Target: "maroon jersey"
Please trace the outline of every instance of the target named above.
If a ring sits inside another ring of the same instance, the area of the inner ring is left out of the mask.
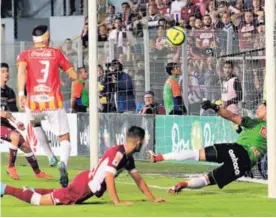
[[[94,195],[98,197],[102,196],[106,190],[106,184],[105,180],[107,172],[110,172],[117,176],[125,169],[131,172],[136,172],[135,166],[134,159],[131,155],[127,156],[125,150],[124,145],[115,145],[106,151],[97,165],[92,171],[87,170],[82,172],[76,176],[69,186],[65,188],[61,188],[52,192],[51,197],[55,204],[60,204],[64,205],[81,203]]]
[[[243,22],[239,25],[238,29],[239,41],[239,46],[241,50],[246,49],[253,48],[254,46],[254,41],[255,35],[257,31],[256,27],[254,23],[250,24],[247,24]]]
[[[196,18],[200,18],[202,17],[200,11],[199,7],[198,6],[191,3],[191,4],[184,6],[181,10],[181,20],[185,20],[184,21],[186,25],[189,23],[189,19],[191,16],[195,16]]]
[[[131,156],[127,156],[125,150],[124,145],[115,145],[107,150],[104,154],[100,161],[94,169],[92,170],[88,184],[92,193],[96,195],[97,197],[101,197],[104,193],[106,190],[106,185],[105,180],[107,171],[108,172],[110,172],[117,176],[125,169],[131,172],[132,172],[136,171],[134,162],[134,158]]]
[[[194,34],[194,35],[196,38],[197,42],[199,42],[199,48],[203,49],[204,48],[211,47],[215,47],[216,45],[215,37],[215,33],[213,28],[209,29],[208,29],[204,27],[200,29],[195,31]]]

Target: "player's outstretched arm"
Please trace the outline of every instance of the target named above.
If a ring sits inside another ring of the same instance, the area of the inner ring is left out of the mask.
[[[218,112],[219,115],[224,118],[228,120],[232,121],[232,122],[237,124],[240,125],[242,124],[242,117],[236,114],[235,114],[228,110],[223,108],[220,108]]]
[[[109,172],[107,172],[106,177],[106,183],[108,192],[111,198],[115,205],[131,205],[134,203],[125,201],[123,202],[119,200],[115,184],[115,175],[113,173]]]
[[[202,103],[202,109],[206,110],[211,109],[217,113],[222,117],[235,123],[239,125],[241,125],[242,121],[242,117],[236,114],[235,114],[228,110],[223,108],[216,104],[211,102],[212,101],[207,100],[203,102]]]
[[[141,191],[150,201],[155,202],[166,202],[166,199],[162,198],[158,198],[154,197],[154,196],[147,185],[145,181],[142,177],[141,174],[137,171],[133,172],[130,172],[131,177],[132,177],[135,182],[137,186]]]

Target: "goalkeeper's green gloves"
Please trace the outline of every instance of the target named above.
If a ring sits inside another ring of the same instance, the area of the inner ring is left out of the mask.
[[[220,107],[218,107],[220,106],[216,104],[211,102],[210,100],[205,100],[207,101],[203,101],[201,104],[202,109],[206,110],[211,109],[216,112],[218,112]]]

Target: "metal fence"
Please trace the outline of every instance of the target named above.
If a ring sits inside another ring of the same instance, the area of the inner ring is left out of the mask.
[[[258,34],[251,37],[252,42],[244,41],[239,40],[237,33],[230,30],[226,31],[220,30],[205,31],[199,30],[187,30],[186,35],[187,39],[183,45],[179,47],[174,47],[168,44],[166,38],[166,31],[162,28],[158,28],[153,30],[143,30],[142,37],[125,38],[121,47],[114,41],[98,42],[98,63],[104,66],[114,59],[118,59],[123,65],[124,70],[132,79],[135,92],[135,98],[136,106],[143,103],[143,96],[145,91],[150,90],[154,91],[156,101],[163,104],[163,90],[164,84],[168,76],[165,70],[167,62],[178,62],[182,64],[182,76],[181,78],[183,99],[190,114],[200,114],[199,104],[204,98],[212,100],[221,99],[222,83],[224,77],[222,67],[224,60],[232,60],[234,64],[234,72],[240,80],[243,88],[243,100],[240,107],[251,113],[262,99],[263,88],[265,69],[265,59],[263,51],[254,52],[254,49],[264,48],[264,35]],[[10,78],[9,85],[16,90],[16,58],[19,52],[30,47],[33,43],[25,42],[16,42],[13,44],[3,44],[1,49],[2,61],[7,62],[10,66]],[[76,68],[84,65],[89,66],[88,59],[88,50],[82,47],[82,41],[79,39],[73,42],[72,48],[68,44],[53,45],[61,48],[65,53],[74,66]],[[62,90],[68,106],[69,103],[71,88],[71,84],[66,75],[61,73]],[[246,53],[238,53],[244,51],[240,46],[241,43],[251,43],[252,47],[248,47]],[[206,53],[206,48],[212,48],[214,55],[212,56]]]

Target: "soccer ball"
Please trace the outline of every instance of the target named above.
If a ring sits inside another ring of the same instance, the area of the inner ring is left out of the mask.
[[[167,40],[170,45],[177,46],[182,45],[180,44],[184,43],[186,37],[185,34],[184,29],[178,26],[175,26],[167,30]]]

